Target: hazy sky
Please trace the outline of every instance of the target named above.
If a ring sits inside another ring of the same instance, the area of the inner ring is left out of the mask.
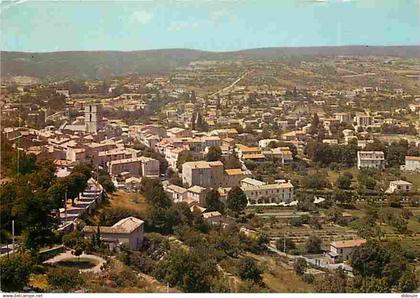
[[[208,50],[232,50],[261,47],[284,46],[361,45],[405,45],[420,44],[420,0],[236,0],[189,0],[170,1],[162,0],[140,1],[1,1],[1,50],[26,51],[99,50],[133,50],[167,48],[190,48]]]

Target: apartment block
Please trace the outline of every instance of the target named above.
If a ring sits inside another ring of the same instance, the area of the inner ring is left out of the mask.
[[[380,151],[358,151],[357,154],[357,165],[358,169],[365,168],[385,169],[385,163],[384,152]]]
[[[247,197],[248,201],[248,205],[262,205],[271,204],[288,203],[293,200],[293,194],[294,186],[289,182],[283,182],[279,183],[267,184],[261,181],[253,179],[247,178],[241,181],[241,187]]]

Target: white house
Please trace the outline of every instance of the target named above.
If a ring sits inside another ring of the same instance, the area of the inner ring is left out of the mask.
[[[178,186],[173,184],[170,184],[166,186],[165,185],[164,189],[169,198],[174,202],[179,202],[184,201],[187,197],[187,192],[188,192],[186,188]]]
[[[263,139],[258,141],[260,142],[258,143],[260,148],[267,148],[271,142],[278,142],[278,140],[276,139]]]
[[[420,171],[420,157],[416,156],[406,156],[405,159],[405,165],[402,165],[401,168],[402,170],[411,171]]]
[[[331,259],[335,260],[339,257],[340,257],[344,260],[349,260],[349,258],[354,249],[366,243],[366,239],[356,239],[354,240],[350,240],[334,241],[330,243],[330,252],[329,250],[328,255]]]
[[[288,203],[293,200],[293,192],[294,186],[289,182],[285,182],[270,184],[266,184],[258,180],[246,178],[241,181],[241,187],[244,192],[246,196],[248,201],[248,205],[260,205],[271,204]]]
[[[385,167],[385,163],[384,152],[380,151],[358,151],[357,154],[357,165],[358,169],[365,168],[369,168],[384,169]]]
[[[412,189],[412,183],[405,181],[401,180],[398,180],[394,181],[390,181],[390,183],[389,187],[386,191],[386,193],[403,193],[410,192]]]
[[[105,242],[109,243],[110,246],[113,247],[123,244],[128,245],[129,248],[133,250],[139,250],[142,246],[144,235],[144,221],[134,217],[129,217],[119,221],[112,226],[99,226],[99,230],[97,226],[85,226],[83,229],[86,238],[90,239],[91,237],[99,232],[101,239]]]

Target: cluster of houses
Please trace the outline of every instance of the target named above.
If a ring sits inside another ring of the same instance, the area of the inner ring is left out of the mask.
[[[6,127],[3,131],[7,139],[16,143],[18,147],[30,154],[34,154],[39,160],[48,159],[54,160],[58,168],[58,173],[66,173],[74,166],[81,163],[88,164],[96,169],[100,168],[106,169],[117,185],[128,183],[135,178],[138,184],[141,177],[153,177],[158,178],[160,174],[160,164],[158,160],[148,157],[142,156],[141,151],[126,146],[127,134],[124,134],[118,125],[113,124],[102,118],[100,105],[92,104],[84,106],[84,116],[70,124],[64,123],[58,130],[48,126],[40,130],[21,127]]]
[[[200,212],[209,224],[222,224],[226,219],[217,212],[205,212],[206,196],[210,188],[219,191],[221,201],[225,201],[230,190],[234,187],[240,187],[246,195],[249,206],[264,206],[268,205],[289,206],[295,205],[293,184],[287,180],[278,180],[271,183],[251,178],[252,174],[246,165],[252,163],[274,162],[279,166],[285,166],[293,162],[293,155],[289,147],[275,145],[279,143],[294,144],[300,155],[305,145],[311,138],[310,129],[311,106],[329,108],[329,113],[317,108],[320,123],[325,131],[324,144],[348,144],[355,141],[361,149],[357,153],[357,168],[384,169],[386,165],[384,152],[363,150],[373,139],[368,131],[379,129],[385,124],[407,127],[407,123],[399,117],[393,117],[393,113],[413,113],[420,116],[420,98],[414,99],[404,111],[374,111],[355,109],[357,98],[381,93],[381,89],[370,87],[346,91],[328,90],[296,91],[297,101],[286,97],[286,90],[255,90],[251,92],[242,86],[227,88],[207,98],[201,98],[183,89],[173,89],[165,95],[173,99],[191,98],[162,110],[166,125],[152,121],[148,124],[128,125],[123,119],[111,120],[103,117],[103,109],[108,108],[126,111],[148,111],[161,94],[158,90],[168,84],[168,80],[155,78],[153,83],[123,86],[130,92],[106,99],[80,101],[71,97],[68,90],[57,90],[57,94],[64,96],[67,104],[78,110],[80,115],[71,121],[66,110],[47,116],[47,110],[29,106],[25,121],[30,127],[40,123],[40,119],[49,120],[64,120],[60,127],[49,126],[39,129],[24,127],[7,127],[3,129],[5,137],[17,144],[18,148],[35,155],[40,159],[54,159],[57,166],[57,176],[63,177],[69,174],[71,168],[80,163],[89,163],[94,169],[106,169],[117,187],[133,190],[138,189],[143,177],[161,178],[159,160],[144,156],[142,151],[132,148],[133,141],[137,141],[164,157],[172,169],[180,175],[182,186],[163,181],[163,187],[169,198],[175,202],[186,202],[192,210]],[[143,220],[131,217],[122,220],[110,227],[85,226],[84,230],[87,236],[99,232],[102,238],[112,246],[125,242],[131,249],[139,249],[143,240]],[[75,221],[85,212],[92,212],[102,198],[102,187],[92,178],[88,187],[72,204],[65,202],[65,208],[59,209],[61,221],[60,230],[73,228]],[[346,260],[352,249],[364,243],[364,239],[332,242],[329,254],[333,260],[339,256]],[[236,168],[226,168],[222,161],[206,161],[205,157],[210,147],[219,146],[223,157],[235,156],[240,160]],[[406,181],[391,181],[386,193],[404,193],[413,191],[413,185]],[[420,157],[407,155],[401,169],[405,171],[420,171]],[[281,131],[276,139],[259,137],[265,128]],[[16,104],[7,104],[2,111],[3,116],[17,112]],[[188,151],[196,158],[179,166],[180,157]],[[391,96],[402,97],[407,96],[402,90],[390,90]],[[346,127],[340,131],[340,136],[333,133],[337,126]],[[303,105],[306,110],[295,111],[296,104]],[[138,89],[155,90],[149,94],[141,93]],[[112,93],[117,86],[112,85],[107,92]],[[345,109],[338,102],[345,98]],[[205,125],[207,129],[195,129],[200,125]],[[173,80],[183,80],[179,76]],[[309,101],[308,95],[315,97]],[[252,108],[250,102],[256,102]]]

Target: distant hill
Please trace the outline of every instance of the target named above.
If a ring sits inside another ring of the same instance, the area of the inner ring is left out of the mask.
[[[193,61],[201,60],[274,59],[287,56],[377,56],[412,57],[420,58],[420,46],[342,46],[340,47],[304,47],[264,48],[227,52],[213,52],[185,49],[174,49],[152,50],[123,52],[119,51],[78,51],[37,53],[1,51],[1,74],[3,78],[19,76],[24,76],[47,79],[81,78],[85,79],[106,78],[133,73],[145,74],[150,73],[165,73],[177,67],[184,66]]]

